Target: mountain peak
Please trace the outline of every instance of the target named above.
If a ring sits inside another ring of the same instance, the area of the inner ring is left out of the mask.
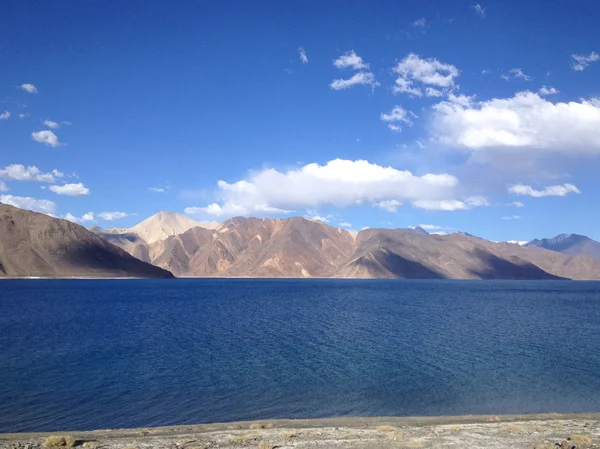
[[[170,236],[180,234],[194,227],[201,227],[213,229],[219,226],[217,222],[207,223],[198,222],[184,215],[167,211],[161,211],[144,220],[136,225],[128,229],[129,232],[136,233],[148,243],[152,243],[161,240],[163,240]]]

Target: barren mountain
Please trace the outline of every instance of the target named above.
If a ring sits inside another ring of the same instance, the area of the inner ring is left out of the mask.
[[[560,234],[553,238],[546,238],[539,240],[537,239],[527,243],[525,246],[534,247],[540,247],[565,254],[574,255],[587,255],[596,259],[600,260],[600,242],[594,240],[584,235],[572,234]]]
[[[518,245],[505,243],[495,243],[469,235],[456,233],[449,235],[422,235],[404,230],[373,229],[360,232],[357,239],[358,249],[351,259],[336,272],[335,277],[433,278],[472,279],[555,279],[560,278],[583,279],[600,279],[600,263],[588,257],[582,256],[567,256],[554,252],[538,248],[525,248]]]
[[[420,278],[494,279],[600,279],[600,262],[585,256],[570,256],[543,249],[506,243],[494,243],[468,234],[432,235],[421,229],[368,229],[358,233],[332,227],[320,222],[298,217],[275,220],[237,217],[225,222],[216,229],[211,230],[195,226],[182,233],[148,244],[130,229],[127,233],[105,235],[99,230],[94,231],[139,258],[166,269],[179,276],[304,277]]]
[[[149,244],[165,239],[171,236],[180,234],[194,227],[201,227],[209,229],[213,229],[219,226],[219,223],[214,222],[208,223],[201,223],[183,215],[171,212],[159,212],[134,226],[121,232],[125,234],[135,234]]]
[[[146,277],[169,278],[173,276],[169,272],[139,260],[79,225],[63,220],[1,204],[0,205],[0,277]]]

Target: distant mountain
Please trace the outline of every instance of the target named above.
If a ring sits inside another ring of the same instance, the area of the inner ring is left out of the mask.
[[[129,229],[120,232],[125,233],[136,234],[149,244],[165,239],[171,236],[180,234],[194,227],[201,227],[209,229],[213,229],[221,225],[217,222],[205,223],[201,223],[183,215],[171,212],[159,212]]]
[[[23,210],[0,203],[0,277],[129,277],[168,278],[173,277],[170,272],[139,260],[79,225],[66,220],[54,218],[46,215]]]
[[[298,217],[286,219],[236,218],[229,219],[214,230],[195,226],[183,232],[149,244],[130,228],[127,233],[106,235],[105,238],[139,258],[171,271],[177,276],[300,277],[419,278],[480,279],[600,279],[600,262],[584,256],[570,256],[540,248],[524,247],[509,243],[496,243],[464,233],[445,235],[428,234],[424,229],[369,229],[359,232],[354,232],[332,227],[321,222]]]
[[[586,255],[594,258],[600,260],[600,243],[584,235],[572,234],[560,234],[553,238],[537,239],[527,243],[525,246],[532,247],[538,247],[571,255]]]

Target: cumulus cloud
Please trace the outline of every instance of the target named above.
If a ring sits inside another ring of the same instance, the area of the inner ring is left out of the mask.
[[[552,95],[560,93],[561,92],[553,87],[547,87],[544,85],[543,87],[539,89],[537,93],[541,96],[545,96]]]
[[[458,183],[458,179],[448,174],[428,174],[421,176],[414,175],[409,171],[404,171],[371,163],[365,160],[349,160],[335,159],[324,165],[312,163],[295,170],[280,172],[274,169],[267,169],[254,173],[247,179],[232,183],[218,181],[220,201],[203,207],[189,207],[184,210],[189,214],[206,214],[218,216],[285,214],[297,209],[312,209],[327,205],[339,207],[364,204],[377,205],[383,201],[426,200],[435,200],[448,198]]]
[[[444,211],[467,210],[477,207],[482,207],[490,205],[489,201],[483,196],[473,196],[462,200],[453,199],[447,200],[419,200],[413,201],[413,207],[419,208],[427,210]]]
[[[23,84],[19,87],[23,90],[29,93],[30,93],[34,94],[38,92],[37,88],[35,85],[31,84]]]
[[[346,228],[352,228],[352,224],[348,222],[341,222],[340,221],[339,226]]]
[[[530,196],[535,197],[558,196],[563,197],[570,193],[574,193],[578,194],[582,192],[573,184],[564,183],[566,184],[549,186],[541,190],[535,190],[532,186],[520,184],[513,185],[508,187],[508,192],[513,194]]]
[[[98,217],[103,220],[108,221],[112,221],[124,218],[130,215],[129,214],[123,212],[115,211],[113,212],[102,212],[97,214]]]
[[[518,93],[513,98],[495,99],[475,103],[471,106],[444,101],[434,106],[433,135],[437,141],[448,146],[468,149],[474,151],[486,149],[529,148],[574,154],[579,153],[596,154],[600,153],[600,100],[596,99],[564,103],[553,103],[535,93],[527,91]]]
[[[56,122],[49,120],[45,120],[44,119],[43,124],[52,129],[55,129],[60,127],[60,125]]]
[[[380,85],[375,79],[374,73],[369,72],[361,72],[354,74],[350,79],[334,79],[330,85],[330,88],[334,90],[341,90],[349,88],[356,85],[369,85],[373,87],[373,88]]]
[[[75,216],[71,213],[67,213],[64,218],[72,222],[80,224],[81,223],[89,222],[93,222],[95,221],[95,217],[93,212],[89,212],[79,217]]]
[[[48,130],[41,130],[43,131],[32,132],[32,138],[36,141],[54,147],[61,145],[57,136],[52,131]]]
[[[421,97],[423,94],[423,90],[433,86],[434,90],[429,90],[430,96],[437,96],[440,87],[446,91],[453,89],[455,85],[454,80],[461,73],[456,67],[450,64],[443,63],[433,58],[427,58],[425,59],[414,53],[411,53],[401,61],[393,68],[393,72],[398,75],[393,88],[393,93],[406,93],[410,95]]]
[[[408,126],[412,126],[413,124],[411,117],[418,118],[415,114],[409,111],[406,111],[403,107],[396,105],[390,113],[381,113],[380,118],[382,121],[390,123],[388,125],[392,131],[401,131],[401,127],[396,123],[403,123]]]
[[[7,110],[4,111],[4,112],[0,114],[0,120],[7,120],[11,115],[11,113]]]
[[[56,210],[56,205],[54,202],[47,200],[40,200],[30,197],[23,197],[8,195],[0,195],[0,202],[9,205],[22,209],[29,210],[53,216]]]
[[[369,64],[363,61],[364,60],[353,51],[355,50],[351,50],[338,58],[333,62],[334,66],[339,69],[352,68],[350,69],[356,70],[369,69]]]
[[[30,166],[26,167],[20,164],[12,164],[0,170],[0,177],[7,180],[24,181],[34,181],[52,183],[56,182],[55,177],[61,177],[64,175],[56,169],[51,173],[43,173],[35,166]]]
[[[397,211],[397,208],[403,205],[403,203],[397,200],[383,200],[385,201],[380,201],[374,204],[381,209],[385,210],[385,211],[393,213]]]
[[[482,6],[481,4],[474,4],[472,7],[476,12],[478,14],[482,17],[485,17],[485,10]]]
[[[426,20],[425,18],[421,18],[419,19],[414,21],[411,25],[415,28],[424,28],[426,25]]]
[[[517,208],[525,207],[525,205],[521,202],[514,202],[510,204],[510,206],[519,207]]]
[[[81,183],[75,184],[64,184],[61,186],[53,186],[47,187],[52,191],[58,195],[77,196],[82,196],[89,195],[90,190]]]
[[[0,182],[0,192],[7,192],[9,190],[5,183],[1,181]]]
[[[572,57],[573,58],[572,69],[576,71],[583,71],[591,62],[595,62],[600,60],[600,55],[597,53],[592,51],[589,55],[583,55],[573,54]]]
[[[299,47],[298,51],[300,60],[304,64],[308,63],[308,59],[305,51],[303,47]]]

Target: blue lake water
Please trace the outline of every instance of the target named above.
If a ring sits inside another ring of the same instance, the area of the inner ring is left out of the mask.
[[[600,283],[549,281],[267,280],[177,280],[0,280],[0,432],[90,429],[150,426],[274,418],[325,417],[351,415],[433,415],[600,411]]]

